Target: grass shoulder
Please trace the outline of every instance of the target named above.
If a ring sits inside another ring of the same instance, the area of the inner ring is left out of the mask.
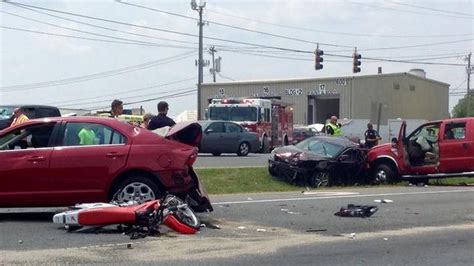
[[[254,168],[200,168],[195,170],[206,188],[209,194],[231,194],[238,193],[273,192],[302,191],[306,187],[290,184],[277,178],[271,176],[268,172],[267,167],[256,167]],[[438,186],[465,186],[474,185],[474,178],[448,178],[444,179],[436,179],[430,180],[429,185]],[[409,182],[399,182],[401,183],[381,186],[407,186]],[[352,187],[372,187],[368,184],[359,184]],[[331,189],[344,187],[333,187]],[[327,188],[318,188],[322,190]]]

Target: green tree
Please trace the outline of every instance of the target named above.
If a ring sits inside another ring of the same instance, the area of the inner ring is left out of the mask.
[[[471,116],[471,117],[474,116],[474,98],[472,93],[471,92],[470,103],[470,108],[469,115],[467,115],[467,95],[463,98],[459,100],[457,104],[454,107],[452,111],[452,114],[454,118],[464,117]]]

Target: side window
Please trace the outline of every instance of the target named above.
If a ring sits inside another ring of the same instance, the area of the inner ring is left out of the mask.
[[[38,125],[34,125],[18,129],[5,135],[0,138],[0,150],[26,149],[37,148],[43,148],[48,147],[50,142],[55,123],[47,123],[49,124]]]
[[[445,140],[459,140],[465,139],[465,133],[466,123],[464,122],[460,122],[462,123],[452,123],[446,124],[445,128],[444,137]]]
[[[266,122],[270,122],[271,121],[270,110],[271,109],[265,108],[265,120]]]
[[[126,138],[118,132],[106,126],[100,124],[90,123],[67,123],[65,129],[63,141],[63,146],[102,145],[118,144],[122,144],[126,143]]]
[[[61,115],[57,109],[49,108],[40,108],[38,109],[37,110],[37,117],[56,117]]]
[[[222,133],[223,131],[222,123],[218,122],[217,123],[213,123],[206,129],[212,129],[212,132],[217,133]]]
[[[242,132],[241,128],[237,125],[230,123],[225,123],[225,132],[228,133],[238,133]]]
[[[347,155],[350,161],[354,161],[359,159],[360,152],[358,150],[352,149],[350,149],[346,151],[345,150],[344,155]]]

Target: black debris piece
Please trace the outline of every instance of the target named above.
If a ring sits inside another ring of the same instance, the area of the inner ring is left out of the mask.
[[[358,205],[348,204],[348,206],[346,207],[341,207],[341,209],[333,215],[344,217],[360,217],[364,218],[372,216],[378,209],[378,207],[377,206],[369,205]]]

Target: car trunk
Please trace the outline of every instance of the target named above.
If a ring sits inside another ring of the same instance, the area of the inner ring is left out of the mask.
[[[171,128],[165,137],[168,139],[180,142],[189,145],[196,147],[200,144],[202,137],[202,131],[201,127],[198,123],[192,122],[183,122],[177,124]]]

